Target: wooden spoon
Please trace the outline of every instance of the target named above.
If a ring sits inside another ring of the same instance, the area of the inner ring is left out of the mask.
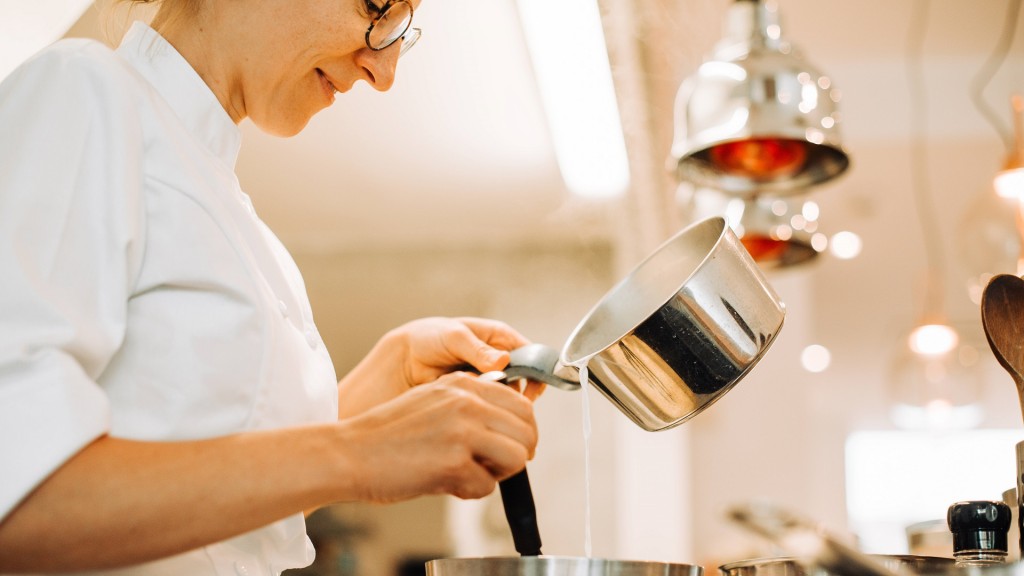
[[[996,358],[1013,378],[1017,387],[1018,397],[1024,414],[1024,280],[1014,275],[1002,274],[992,278],[983,291],[981,305],[982,321],[987,340]]]

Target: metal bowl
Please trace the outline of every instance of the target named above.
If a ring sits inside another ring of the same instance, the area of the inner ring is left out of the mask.
[[[747,560],[726,564],[719,567],[720,576],[834,576],[833,573],[823,568],[813,566],[810,561],[803,562],[793,557],[780,557]],[[877,555],[866,555],[876,560],[894,573],[906,573],[925,574],[945,572],[954,567],[954,560],[950,558],[909,555]]]
[[[426,565],[426,576],[703,576],[703,567],[693,565],[647,561],[611,560],[585,557],[535,556],[533,557],[496,557],[440,559],[428,561]]]

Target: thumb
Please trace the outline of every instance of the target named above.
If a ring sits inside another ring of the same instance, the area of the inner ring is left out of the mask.
[[[473,366],[479,373],[501,370],[507,366],[510,358],[508,351],[496,349],[474,335],[470,334],[465,338],[458,338],[452,351],[459,358]]]

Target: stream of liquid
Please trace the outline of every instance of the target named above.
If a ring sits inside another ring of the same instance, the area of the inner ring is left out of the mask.
[[[584,534],[584,551],[587,558],[592,556],[591,510],[590,469],[590,454],[591,422],[589,396],[589,373],[586,360],[575,366],[579,369],[581,387],[584,452],[584,491],[585,495]]]

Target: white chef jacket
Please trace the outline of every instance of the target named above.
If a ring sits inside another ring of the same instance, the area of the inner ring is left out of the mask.
[[[39,53],[0,84],[0,519],[11,511],[34,487],[88,443],[103,434],[139,440],[164,441],[206,438],[246,431],[337,419],[337,383],[334,370],[315,325],[299,271],[283,246],[256,215],[234,172],[241,134],[209,88],[176,50],[147,25],[135,23],[116,52],[92,40],[63,40]],[[139,575],[264,575],[310,564],[313,554],[300,513],[259,530],[196,551],[112,573]]]

